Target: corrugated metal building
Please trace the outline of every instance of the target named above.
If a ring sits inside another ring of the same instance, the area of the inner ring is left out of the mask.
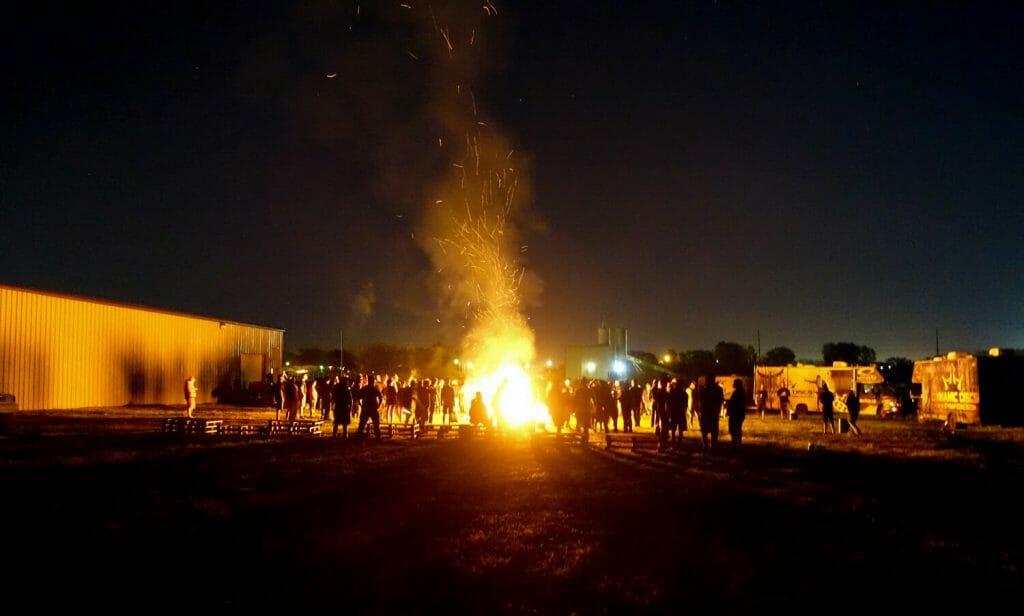
[[[283,330],[92,299],[0,285],[0,393],[14,394],[19,410],[79,408],[133,404],[183,404],[183,382],[190,374],[197,379],[199,404],[216,401],[218,395],[245,389],[253,382],[262,382],[268,372],[280,373],[282,365]]]

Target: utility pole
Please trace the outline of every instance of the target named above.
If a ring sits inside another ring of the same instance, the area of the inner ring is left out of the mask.
[[[760,331],[761,330],[757,329],[757,359],[760,359],[761,355],[761,346]]]
[[[339,329],[339,373],[344,374],[343,359],[343,329]]]

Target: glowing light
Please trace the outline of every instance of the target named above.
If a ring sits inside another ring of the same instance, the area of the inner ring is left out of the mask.
[[[460,360],[458,358],[454,358],[456,359],[453,359],[453,364],[457,366],[460,364]]]
[[[667,354],[666,353],[663,357],[664,364],[665,363],[670,363],[671,361],[671,355]]]
[[[596,363],[592,361],[586,363],[586,368],[587,372],[592,374],[596,369]]]
[[[613,369],[616,374],[622,375],[625,370],[625,366],[623,362],[619,360],[615,360],[613,364]]]
[[[551,368],[553,365],[553,361],[549,359],[546,362],[546,367]]]

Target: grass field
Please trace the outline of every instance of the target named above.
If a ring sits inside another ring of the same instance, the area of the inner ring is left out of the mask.
[[[748,418],[744,446],[704,451],[692,432],[678,451],[607,449],[599,436],[586,447],[547,435],[358,443],[325,437],[189,437],[159,433],[167,408],[0,414],[0,485],[4,485],[2,575],[9,604],[25,597],[47,606],[141,609],[181,608],[280,611],[288,608],[367,613],[530,612],[534,613],[681,612],[696,609],[730,613],[770,610],[846,612],[981,608],[1019,599],[1024,589],[1024,537],[1016,498],[1024,471],[1024,430],[972,426],[949,436],[936,425],[904,420],[862,419],[863,436],[822,435],[817,419]],[[198,415],[239,423],[265,423],[273,414],[261,409],[201,408]]]

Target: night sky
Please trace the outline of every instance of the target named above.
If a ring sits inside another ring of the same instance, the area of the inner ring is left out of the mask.
[[[475,91],[479,112],[529,163],[529,211],[515,220],[532,289],[525,309],[541,356],[559,359],[566,344],[593,344],[601,323],[628,328],[631,350],[710,349],[720,340],[793,348],[799,358],[820,358],[822,343],[845,340],[873,347],[879,356],[930,357],[938,328],[941,352],[1024,346],[1024,7],[1021,3],[553,2],[492,1],[499,13],[483,20]],[[176,2],[28,3],[6,11],[0,41],[0,282],[284,328],[286,348],[337,347],[341,330],[346,343],[458,344],[466,321],[446,309],[416,231],[446,162],[439,153],[434,109],[441,44],[423,36],[427,2],[395,2]],[[467,1],[460,10],[477,18],[486,3]]]

